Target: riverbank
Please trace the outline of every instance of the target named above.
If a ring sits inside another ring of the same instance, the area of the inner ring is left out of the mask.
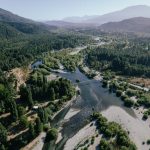
[[[52,117],[52,119],[54,119],[56,115],[57,117],[57,113],[58,114],[65,108],[71,105],[72,103],[76,98],[76,96],[75,96],[69,101],[65,102],[60,110],[55,113]]]
[[[31,150],[42,150],[42,149],[44,145],[44,140],[46,136],[46,133],[44,132],[39,135],[41,136],[39,136],[26,146],[23,150],[28,150],[26,149]],[[55,113],[52,118],[52,119],[56,118],[54,117],[65,108],[71,105],[71,104],[76,98],[76,96],[74,96],[71,100],[65,103],[60,110]],[[56,142],[59,142],[62,138],[60,131],[61,131],[61,127],[59,130],[59,134],[58,138]]]
[[[75,109],[71,108],[68,112],[64,118],[64,120],[68,120],[75,115],[81,111],[79,109]]]
[[[72,99],[64,103],[61,109],[55,113],[52,117],[53,120],[55,117],[56,116],[65,108],[69,106],[76,100],[77,96],[78,95],[76,95],[72,97]],[[79,87],[77,86],[75,88],[77,92],[79,89]]]
[[[89,124],[82,128],[80,131],[67,141],[64,147],[64,150],[74,150],[75,147],[81,142],[89,137],[90,137],[96,134],[96,127],[97,126],[93,125],[91,126],[92,123],[90,123]],[[93,123],[94,125],[94,121]]]
[[[119,107],[114,106],[112,106],[107,109],[107,110],[101,112],[103,116],[107,118],[109,122],[110,121],[113,121],[121,125],[129,134],[130,139],[135,143],[138,149],[139,150],[149,150],[150,146],[146,143],[149,138],[150,140],[150,120],[146,121],[143,121],[142,118],[142,114],[139,112],[142,110],[134,110],[137,117],[135,118],[129,115],[126,111]],[[97,134],[96,127],[95,125],[90,125],[94,123],[90,123],[83,128],[76,134],[66,142],[64,149],[65,150],[72,150],[78,146],[76,145],[83,143],[89,138],[96,135]],[[100,144],[99,143],[101,136],[98,136],[95,140],[94,144],[88,148],[92,150],[97,148],[96,147]]]
[[[137,118],[132,117],[122,109],[121,108],[112,106],[113,107],[111,107],[105,111],[102,112],[103,116],[105,116],[108,120],[109,121],[113,121],[118,123],[127,131],[129,131],[129,135],[130,139],[134,142],[139,150],[149,150],[150,146],[146,144],[146,142],[150,137],[150,130],[149,123],[148,121],[144,121],[142,120],[138,110],[135,111]],[[145,142],[145,144],[142,143]]]

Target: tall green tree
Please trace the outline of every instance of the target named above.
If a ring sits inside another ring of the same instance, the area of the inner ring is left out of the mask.
[[[57,129],[53,128],[52,128],[48,131],[45,141],[46,139],[46,142],[53,141],[51,140],[56,140],[58,135],[58,133]]]
[[[32,88],[28,87],[27,92],[27,101],[30,108],[32,108],[34,104],[32,97],[31,89]]]
[[[40,108],[38,111],[38,115],[40,118],[40,119],[43,123],[47,123],[48,121],[48,114],[46,110],[47,109]]]
[[[22,116],[20,119],[20,126],[25,129],[26,128],[29,126],[29,123],[26,116]]]
[[[31,122],[29,124],[29,132],[31,136],[31,138],[34,138],[35,136],[34,124]]]
[[[43,126],[39,117],[38,117],[35,122],[36,123],[35,126],[35,131],[37,135],[42,131],[43,127]]]
[[[25,108],[23,106],[19,106],[17,107],[18,111],[18,115],[19,117],[23,116],[26,112]]]
[[[5,127],[0,123],[0,146],[3,147],[4,147],[4,146],[7,142],[7,131]]]
[[[31,88],[23,85],[23,86],[20,87],[20,93],[21,97],[20,98],[25,101],[30,108],[32,108],[32,107],[34,103],[32,97]]]
[[[10,99],[8,102],[10,107],[10,111],[13,119],[14,120],[16,121],[18,118],[18,112],[16,103],[14,99]]]
[[[55,93],[54,88],[50,88],[50,100],[55,100]]]

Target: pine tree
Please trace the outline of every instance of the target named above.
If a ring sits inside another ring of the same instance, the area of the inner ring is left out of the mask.
[[[41,132],[43,128],[40,118],[38,117],[35,122],[36,122],[35,128],[35,132],[37,135]]]
[[[40,119],[43,123],[47,123],[48,121],[48,114],[46,110],[47,109],[42,109],[41,107],[38,111],[38,115],[40,118]]]
[[[33,107],[34,103],[32,97],[31,89],[30,86],[27,90],[27,99],[28,105],[31,109]]]
[[[5,127],[0,123],[0,145],[5,145],[7,141],[7,131]]]
[[[21,97],[20,98],[25,101],[26,101],[28,106],[29,106],[31,109],[34,103],[32,97],[31,88],[30,87],[22,86],[20,88],[20,93]]]
[[[33,123],[30,123],[29,126],[29,132],[31,136],[31,138],[34,138],[35,136],[35,132]]]
[[[15,121],[18,120],[18,113],[17,106],[15,100],[11,99],[13,100],[10,100],[10,110],[14,121],[15,119]]]
[[[54,88],[51,88],[50,91],[50,100],[55,100],[55,93]]]

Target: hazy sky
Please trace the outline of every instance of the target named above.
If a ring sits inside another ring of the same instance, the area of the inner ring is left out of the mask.
[[[117,10],[122,9],[128,6],[137,5],[149,5],[150,7],[150,0],[0,0],[0,8],[2,8],[24,17],[29,18],[36,20],[44,20],[61,19],[65,17],[71,16],[75,16],[94,15],[99,15]]]

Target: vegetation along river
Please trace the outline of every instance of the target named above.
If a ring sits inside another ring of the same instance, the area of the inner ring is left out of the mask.
[[[93,79],[89,79],[82,73],[77,69],[74,73],[67,72],[61,73],[58,74],[63,77],[72,81],[75,85],[77,84],[80,90],[80,96],[78,96],[71,106],[65,107],[62,111],[57,114],[52,122],[52,126],[58,127],[62,127],[61,134],[62,132],[63,139],[56,145],[55,149],[60,150],[58,149],[63,149],[63,146],[67,140],[77,133],[87,122],[86,121],[93,111],[101,111],[105,110],[111,106],[118,106],[125,110],[128,113],[133,117],[136,117],[134,113],[131,109],[124,107],[122,101],[113,94],[108,92],[108,90],[104,88],[102,88],[102,85],[100,81]],[[79,112],[69,119],[68,120],[64,120],[65,115],[66,115],[70,108],[80,110],[80,112]],[[81,82],[77,83],[76,82],[77,78]],[[54,148],[51,144],[50,148],[54,149]]]

